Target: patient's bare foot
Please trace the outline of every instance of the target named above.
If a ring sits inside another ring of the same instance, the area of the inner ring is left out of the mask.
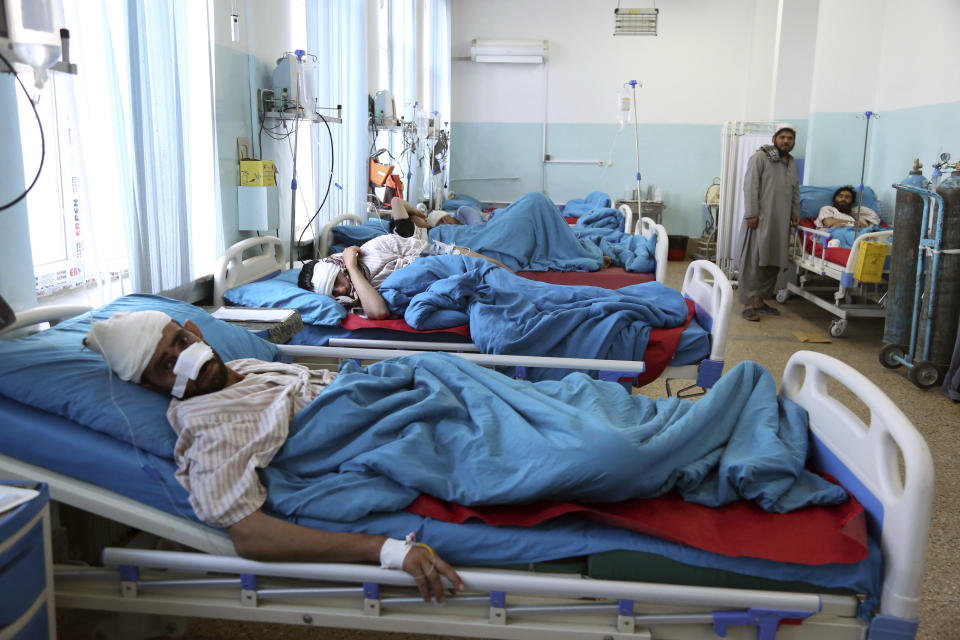
[[[613,259],[608,256],[603,256],[603,263],[601,267],[599,268],[604,269],[611,267],[613,263]]]

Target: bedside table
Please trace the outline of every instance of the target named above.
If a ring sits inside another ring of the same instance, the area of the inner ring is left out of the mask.
[[[219,307],[206,306],[202,308],[217,318],[248,330],[263,339],[276,344],[285,344],[297,333],[304,328],[298,309],[260,309],[241,307]]]
[[[4,594],[0,601],[0,637],[21,640],[56,639],[54,586],[53,581],[49,492],[47,484],[10,481],[0,485],[38,490],[38,495],[0,515],[0,593]]]

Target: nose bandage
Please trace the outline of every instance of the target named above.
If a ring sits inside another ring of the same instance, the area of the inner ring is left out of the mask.
[[[206,344],[202,342],[196,342],[181,352],[173,368],[173,372],[177,377],[171,393],[175,398],[182,398],[187,384],[191,380],[195,380],[204,364],[213,357],[213,350]]]

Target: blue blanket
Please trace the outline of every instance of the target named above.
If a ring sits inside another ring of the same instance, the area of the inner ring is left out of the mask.
[[[657,235],[652,235],[648,238],[638,235],[627,234],[618,229],[595,227],[580,227],[579,222],[574,231],[583,244],[596,246],[603,254],[612,259],[612,266],[624,267],[628,272],[643,273],[653,273],[656,269],[656,253]]]
[[[623,230],[625,222],[624,216],[619,210],[608,207],[601,207],[594,209],[578,218],[576,225],[577,229],[587,228],[585,227],[619,230]]]
[[[596,287],[552,285],[519,277],[482,259],[460,256],[424,257],[388,276],[379,290],[393,313],[402,314],[407,323],[418,329],[438,329],[470,323],[472,340],[483,353],[513,354],[635,360],[643,360],[651,327],[680,327],[687,317],[687,304],[680,293],[659,283],[651,282],[613,290]],[[547,370],[530,371],[540,379],[562,376],[561,372]]]
[[[580,217],[598,208],[607,208],[611,206],[611,199],[606,193],[595,191],[589,194],[584,198],[580,198],[568,200],[563,209],[563,215],[569,217]]]
[[[513,270],[552,271],[596,271],[603,263],[603,254],[595,245],[581,243],[550,200],[541,193],[528,193],[497,213],[493,218],[483,225],[440,225],[430,230],[429,238],[471,249],[500,261]]]
[[[857,236],[876,231],[888,230],[890,228],[876,225],[865,227],[857,234],[852,226],[837,227],[829,229],[831,239],[839,239],[842,248],[851,249]]]
[[[267,468],[260,472],[268,489],[267,510],[285,515],[348,522],[381,512],[403,510],[420,492],[463,505],[520,504],[542,499],[608,502],[679,492],[686,500],[715,507],[743,498],[752,500],[767,511],[786,512],[806,505],[839,503],[846,499],[845,491],[804,470],[808,441],[806,413],[791,401],[777,398],[775,380],[756,363],[743,362],[727,373],[708,395],[696,402],[632,396],[616,384],[596,381],[575,373],[558,382],[533,383],[513,380],[453,355],[437,353],[391,359],[362,368],[349,361],[333,384],[294,418],[287,441]]]

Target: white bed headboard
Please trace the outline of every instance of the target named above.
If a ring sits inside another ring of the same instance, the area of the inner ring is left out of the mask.
[[[717,265],[705,260],[696,260],[689,264],[685,273],[681,293],[695,302],[711,318],[711,326],[708,328],[711,334],[711,346],[710,359],[723,362],[724,358],[725,346],[728,330],[730,312],[733,304],[733,291],[730,282]]]
[[[932,457],[924,439],[898,407],[875,385],[862,374],[846,364],[826,355],[808,351],[798,351],[787,362],[781,385],[781,393],[804,407],[809,413],[810,429],[816,440],[812,456],[822,469],[838,477],[869,511],[872,503],[880,502],[883,512],[870,514],[882,517],[881,545],[884,557],[884,584],[881,600],[881,612],[909,620],[917,618],[932,506],[934,473]],[[837,381],[856,396],[870,411],[869,427],[842,402],[829,393],[827,384],[830,379]],[[844,480],[841,474],[848,470],[862,486]],[[902,458],[903,470],[901,474],[898,457]]]
[[[619,206],[619,210],[624,216],[625,222],[623,231],[628,234],[633,234],[636,230],[633,220],[634,220],[634,213],[631,207],[627,203],[623,203]]]
[[[330,236],[332,228],[343,223],[350,222],[357,224],[362,224],[367,220],[359,215],[349,214],[343,214],[327,222],[321,230],[319,236],[318,257],[326,257],[329,253],[329,249],[331,245]]]
[[[230,288],[251,282],[276,271],[282,271],[286,269],[283,241],[275,237],[254,237],[238,242],[227,249],[223,257],[218,261],[214,274],[213,305],[218,306],[223,305],[223,293]],[[244,253],[256,250],[257,253],[244,259]]]
[[[654,220],[648,217],[641,217],[637,226],[637,234],[641,235],[645,238],[648,238],[655,234],[657,238],[655,253],[655,259],[656,263],[655,272],[655,280],[663,284],[665,277],[667,264],[668,246],[669,242],[667,232],[664,226],[655,222]]]

